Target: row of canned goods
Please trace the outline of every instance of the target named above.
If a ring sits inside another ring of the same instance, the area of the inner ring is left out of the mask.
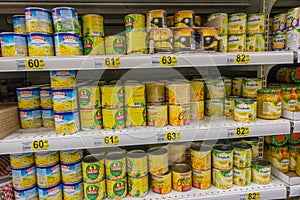
[[[300,35],[300,29],[295,29],[293,30],[288,31],[285,33],[278,33],[273,35],[271,42],[273,51],[279,51],[294,50],[298,50],[300,45],[300,39],[299,41]]]
[[[272,24],[272,29],[273,33],[284,33],[291,30],[300,28],[300,7],[296,7],[296,8],[289,9],[286,13],[283,13],[275,15],[272,19],[273,23]]]

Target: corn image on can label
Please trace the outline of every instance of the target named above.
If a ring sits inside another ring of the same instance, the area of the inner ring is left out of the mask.
[[[41,8],[29,7],[24,10],[25,12],[26,32],[30,33],[31,32],[36,32],[52,34],[53,32],[51,14],[51,12],[45,9]]]
[[[170,170],[169,169],[166,173],[162,174],[152,174],[151,177],[151,181],[152,191],[159,194],[166,194],[170,192],[171,192],[172,188],[172,175]]]
[[[101,87],[102,103],[103,108],[115,108],[124,106],[124,96],[123,87],[121,86],[110,85],[106,85]]]
[[[39,109],[20,109],[19,112],[20,118],[21,128],[25,129],[28,128],[37,128],[42,126],[42,119],[41,110]]]
[[[233,163],[233,149],[231,146],[223,145],[216,145],[213,147],[212,154],[212,163],[213,167],[222,170],[228,170],[232,169]]]
[[[265,51],[265,38],[263,34],[250,34],[252,35],[247,35],[246,42],[246,51],[249,52],[258,52]]]
[[[204,112],[206,116],[223,116],[224,114],[224,99],[222,98],[220,99],[205,99],[204,104],[205,102],[205,107]]]
[[[166,126],[168,123],[168,106],[165,104],[148,104],[147,107],[147,125],[150,126]]]
[[[175,126],[189,125],[190,123],[191,116],[190,115],[190,104],[178,104],[176,105],[169,105],[169,124]]]
[[[274,16],[273,21],[273,32],[276,33],[284,33],[286,30],[286,21],[287,13],[280,13],[282,14],[278,14]]]
[[[167,28],[167,12],[164,10],[152,10],[148,12],[147,11],[146,18],[146,23],[147,31],[148,33],[150,29],[155,28]]]
[[[91,36],[104,37],[104,33],[103,18],[102,16],[94,14],[87,14],[82,17],[83,27],[83,31],[82,31],[84,36],[87,37]]]
[[[251,78],[244,78],[242,82],[242,96],[246,98],[256,98],[257,96],[257,91],[262,88],[262,81],[261,79]]]
[[[108,200],[109,199],[116,199],[116,200],[124,198],[127,194],[127,179],[125,176],[125,178],[118,180],[112,180],[106,179],[107,193]]]
[[[210,169],[211,167],[211,147],[207,146],[196,145],[191,147],[191,165],[194,170],[201,170],[201,171]]]
[[[56,163],[58,163],[59,159],[59,155],[58,151],[50,151],[48,152],[39,152],[35,153],[35,162],[36,166],[41,167],[46,167],[52,165]]]
[[[23,109],[27,109],[38,108],[40,105],[40,96],[39,89],[36,87],[29,87],[25,88],[17,88],[18,107],[18,108]]]
[[[125,54],[126,50],[126,48],[125,37],[120,35],[112,35],[114,36],[109,36],[105,37],[105,51],[106,55],[121,55]]]
[[[251,167],[252,157],[251,149],[251,145],[246,143],[238,142],[232,144],[233,148],[233,165],[237,167],[241,167],[243,168],[247,167]]]
[[[232,83],[232,95],[235,96],[242,96],[242,83],[244,78],[242,77],[235,77],[237,78],[233,78]]]
[[[204,102],[203,100],[201,101],[192,101],[190,104],[190,115],[191,119],[203,119],[204,117]]]
[[[83,156],[83,150],[64,150],[66,151],[62,151],[58,152],[60,153],[60,159],[61,163],[66,163],[68,164],[77,162],[81,160]]]
[[[110,180],[118,180],[123,179],[126,175],[126,158],[125,154],[120,152],[115,152],[117,153],[111,153],[105,156],[105,164],[106,178]]]
[[[81,163],[80,161],[76,163],[65,164],[61,164],[61,170],[62,182],[67,183],[76,183],[82,181],[82,170]]]
[[[86,110],[81,109],[80,112],[80,117],[81,129],[84,130],[90,130],[101,129],[102,127],[102,109],[100,108],[96,109]]]
[[[220,80],[209,80],[205,82],[205,95],[206,99],[210,99],[211,98],[213,99],[224,98],[225,94],[225,85],[223,81],[224,80],[218,79]]]
[[[57,134],[69,134],[76,133],[79,129],[79,119],[78,112],[55,112],[54,115],[55,125],[55,129]]]
[[[144,106],[146,105],[145,92],[145,85],[141,84],[127,84],[124,86],[125,100],[125,106],[132,107]]]
[[[88,37],[84,37],[83,40],[83,45],[84,55],[104,55],[105,53],[105,41],[103,37],[90,36]]]
[[[243,168],[237,167],[233,167],[233,184],[241,186],[247,186],[251,184],[251,167]]]
[[[229,35],[228,38],[228,52],[245,52],[246,50],[246,35],[244,34],[236,34],[232,35]]]
[[[149,193],[148,192],[149,188],[148,175],[143,176],[145,177],[138,178],[134,178],[129,176],[128,179],[128,194],[133,197],[142,197]]]
[[[56,185],[51,187],[45,188],[40,188],[40,187],[38,188],[39,196],[40,199],[52,199],[50,200],[58,199],[62,199],[63,197],[62,184],[60,183]]]
[[[14,15],[13,18],[13,23],[14,33],[26,34],[26,28],[25,15]]]
[[[116,109],[110,108],[105,108],[107,109],[102,109],[103,121],[103,125],[104,129],[109,130],[116,130],[121,129],[125,127],[125,112],[123,108],[114,108]]]
[[[246,32],[246,28],[247,14],[243,13],[236,13],[234,14],[230,14],[228,18],[228,34],[245,34]]]
[[[51,87],[54,88],[74,88],[76,84],[75,71],[76,70],[63,70],[61,71],[50,71],[50,75]]]
[[[27,188],[23,190],[22,189],[18,190],[19,189],[14,189],[14,195],[16,200],[28,199],[33,200],[37,200],[39,199],[37,186],[36,185],[30,188]]]
[[[47,167],[36,167],[36,171],[37,181],[38,186],[44,188],[53,186],[57,184],[61,181],[61,171],[60,164],[57,163],[57,164]]]
[[[33,165],[26,167],[25,168],[15,169],[12,168],[12,177],[13,187],[16,189],[23,189],[31,187],[36,184],[36,167]]]
[[[63,184],[63,194],[64,200],[83,199],[84,194],[83,193],[83,183],[81,182],[73,184]]]
[[[54,34],[54,38],[55,50],[56,56],[76,56],[81,55],[79,45],[79,38],[77,34],[75,33],[61,32],[63,33],[56,33]]]
[[[204,100],[204,80],[192,80],[190,83],[190,91],[191,101],[200,101]]]
[[[249,14],[247,18],[247,33],[249,34],[260,33],[264,33],[265,31],[265,14],[261,13],[257,13],[253,14]]]
[[[147,116],[146,109],[145,107],[127,107],[125,108],[126,118],[126,127],[141,127],[146,126],[146,120]]]
[[[77,93],[75,89],[53,89],[52,92],[53,106],[53,110],[56,112],[63,112],[72,111],[77,109]]]
[[[134,31],[126,32],[126,36],[127,50],[126,49],[127,55],[136,54],[148,54],[148,34],[146,31],[140,30],[132,30]]]
[[[125,29],[127,32],[137,29],[137,30],[144,29],[145,27],[145,16],[141,14],[129,14],[125,16]]]
[[[173,82],[168,84],[169,98],[169,104],[173,105],[174,104],[186,104],[190,102],[190,85],[189,83]]]
[[[194,29],[190,28],[181,28],[174,30],[174,50],[175,52],[188,51],[192,51],[196,50],[196,34]]]
[[[252,148],[251,149],[252,158],[255,158],[259,156],[259,139],[256,137],[252,137],[250,138],[246,138],[242,139],[242,142],[245,143],[250,144]]]
[[[79,34],[80,30],[79,24],[77,11],[75,9],[68,7],[57,7],[52,9],[52,15],[55,32],[74,32],[78,34]]]
[[[52,92],[50,87],[42,87],[42,89],[41,87],[39,91],[40,93],[40,104],[42,108],[51,108],[53,107],[52,96]]]
[[[210,187],[211,185],[211,169],[209,169],[204,171],[194,170],[193,168],[192,175],[192,181],[193,187],[201,189],[206,189]]]
[[[168,28],[159,28],[157,29],[151,29],[149,33],[149,52],[150,54],[155,53],[168,52],[172,52],[173,48],[173,30]]]
[[[2,55],[3,57],[16,56],[22,57],[27,56],[28,53],[27,50],[26,35],[14,33],[6,32],[2,32],[0,35],[1,47]]]
[[[145,85],[147,99],[147,103],[163,103],[165,100],[165,87],[163,83],[153,82],[147,82]]]
[[[28,55],[31,56],[54,56],[54,45],[52,36],[50,34],[42,33],[28,33],[27,37],[28,51]]]
[[[133,150],[127,153],[127,168],[128,176],[138,178],[143,177],[148,174],[147,158],[147,154],[142,150]]]
[[[54,113],[53,109],[42,109],[42,123],[43,127],[54,127],[55,123],[54,122]]]
[[[11,167],[15,169],[24,168],[33,164],[34,164],[35,160],[34,159],[34,154],[32,153],[26,153],[22,154],[10,154],[10,163]]]
[[[232,169],[228,170],[221,170],[214,168],[213,169],[213,176],[212,174],[213,180],[213,185],[218,188],[221,189],[228,189],[232,187],[233,183],[233,171]]]
[[[237,121],[248,122],[252,122],[256,120],[257,110],[257,105],[256,100],[248,99],[236,99],[234,103],[234,120]]]
[[[191,10],[184,10],[176,12],[174,16],[175,18],[175,27],[185,28],[186,27],[193,27],[195,26],[194,22],[195,16],[195,12]]]
[[[270,183],[271,179],[271,163],[268,161],[264,159],[259,159],[255,158],[257,159],[253,159],[252,163],[252,167],[251,180],[252,182],[260,184],[266,184]]]
[[[168,150],[158,147],[154,147],[150,149],[149,149],[147,153],[148,153],[148,167],[149,171],[152,175],[163,174],[167,172],[168,170]]]
[[[96,200],[103,200],[107,197],[105,179],[102,180],[102,181],[95,183],[88,183],[84,182],[83,184],[84,190],[84,195],[85,199]]]
[[[99,155],[95,154],[91,154],[93,155],[85,156],[82,161],[83,178],[84,182],[89,183],[95,183],[100,181],[104,179],[105,177],[104,160],[104,156]]]
[[[225,115],[228,116],[233,117],[234,115],[234,104],[235,100],[239,98],[238,96],[228,96],[225,100]]]
[[[286,47],[286,34],[284,33],[278,33],[280,34],[275,34],[273,35],[272,50],[275,51],[285,51]]]
[[[172,175],[173,189],[181,192],[190,190],[192,187],[192,169],[189,165],[185,164],[177,164],[173,167],[172,168]]]

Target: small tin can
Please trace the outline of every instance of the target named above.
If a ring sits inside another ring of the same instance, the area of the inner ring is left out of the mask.
[[[168,84],[169,98],[169,103],[170,105],[179,104],[185,104],[190,103],[190,85],[189,83],[177,82],[172,82]]]
[[[55,199],[63,199],[62,184],[60,183],[56,185],[51,187],[45,188],[40,188],[39,186],[38,190],[39,194],[39,199],[50,199],[48,198]]]
[[[211,172],[212,170],[210,169],[202,171],[196,170],[193,169],[192,173],[192,177],[193,187],[201,189],[209,189],[207,188],[211,187]]]
[[[74,8],[68,7],[57,7],[52,9],[52,16],[54,28],[55,32],[73,32],[77,34],[81,33],[80,32],[79,24],[78,20],[78,16],[77,12]]]
[[[210,27],[202,27],[198,29],[197,28],[196,40],[197,42],[196,47],[197,45],[197,50],[217,51],[218,49],[218,33],[216,28]]]
[[[104,21],[102,16],[94,14],[87,14],[82,16],[83,31],[83,36],[86,37],[95,36],[100,37],[104,37],[104,28],[103,21]]]
[[[17,91],[18,104],[18,108],[21,109],[27,109],[38,108],[40,105],[40,96],[39,89],[36,87],[27,87],[25,88],[17,88],[16,93]]]
[[[251,183],[251,167],[242,168],[240,167],[233,167],[233,184],[241,186],[249,186]]]
[[[90,36],[88,37],[84,37],[83,40],[83,47],[84,55],[105,55],[105,39],[102,37],[94,36]]]
[[[256,158],[257,159],[253,159],[252,163],[252,167],[251,180],[253,183],[262,184],[266,184],[270,183],[271,179],[271,163],[268,161],[264,159],[260,159]]]
[[[36,183],[36,169],[35,165],[30,165],[32,166],[24,167],[26,168],[14,169],[12,167],[12,179],[13,187],[18,190],[22,190],[26,188],[29,188],[35,185]]]
[[[103,110],[102,108],[103,124],[103,128],[107,130],[117,130],[121,129],[125,127],[125,112],[123,108],[104,108]]]
[[[105,37],[105,51],[106,55],[122,55],[126,53],[126,46],[125,37],[121,35],[111,35],[113,36],[109,36]]]
[[[77,183],[82,181],[82,170],[81,163],[79,160],[79,162],[67,164],[61,164],[61,171],[62,181],[63,183],[72,184]]]
[[[221,170],[228,170],[232,169],[233,165],[233,149],[231,146],[219,144],[214,146],[212,152],[212,164],[214,168]]]
[[[261,13],[256,13],[254,14],[249,14],[247,18],[247,33],[250,34],[264,33],[265,31],[265,14]]]
[[[14,33],[25,34],[26,34],[26,28],[25,15],[14,15],[13,18],[13,23]]]
[[[59,155],[58,151],[49,151],[45,152],[39,152],[35,153],[35,163],[37,167],[45,167],[50,166],[59,162]]]
[[[147,155],[145,151],[141,150],[132,150],[127,153],[127,168],[128,176],[130,177],[139,178],[143,177],[148,174],[147,157]]]
[[[107,194],[107,198],[109,199],[113,199],[118,200],[123,198],[126,197],[127,193],[127,177],[125,177],[119,180],[112,180],[106,179]]]
[[[228,35],[228,52],[245,52],[246,50],[246,34],[231,34],[233,35]]]
[[[55,33],[54,36],[55,52],[56,56],[77,56],[81,55],[80,51],[79,42],[79,38],[77,34],[72,32],[68,33],[69,32],[58,32],[60,33]]]
[[[192,187],[192,169],[189,165],[185,164],[176,164],[174,165],[176,166],[172,167],[172,175],[173,189],[177,191],[182,192],[190,190]]]
[[[45,33],[28,33],[27,37],[28,53],[29,56],[54,56],[54,46],[53,39],[52,35]]]
[[[175,52],[194,51],[196,50],[196,34],[194,29],[190,28],[180,28],[174,30],[174,50]]]
[[[238,96],[227,96],[225,99],[225,115],[231,117],[235,116],[234,115],[234,104],[235,100],[239,98]]]
[[[244,77],[236,77],[232,79],[232,95],[235,96],[242,96],[242,84]]]
[[[129,32],[133,30],[140,30],[145,28],[145,16],[143,14],[139,14],[135,13],[133,14],[129,14],[125,16],[125,29],[128,33]]]
[[[204,102],[203,100],[201,101],[192,101],[190,104],[190,113],[191,119],[203,119],[204,117]]]
[[[280,13],[282,14],[278,14],[274,16],[273,21],[273,32],[276,33],[284,33],[286,30],[286,21],[287,13]]]
[[[214,168],[213,169],[213,176],[212,174],[213,180],[213,184],[216,188],[223,189],[228,189],[232,187],[233,183],[233,171],[232,169],[226,170],[222,170]]]
[[[147,101],[147,103],[163,103],[165,100],[165,87],[163,83],[153,82],[146,82],[145,85]]]
[[[127,55],[138,54],[148,54],[148,34],[146,31],[142,30],[132,30],[134,31],[126,32],[126,42],[127,46],[126,51]]]
[[[148,155],[148,167],[149,171],[152,175],[165,174],[168,170],[168,150],[158,147],[152,147],[154,148],[150,148],[147,153]]]
[[[92,109],[96,108],[101,107],[100,92],[100,88],[96,85],[83,85],[78,88],[78,97],[79,107],[82,109]]]
[[[53,109],[49,108],[51,109],[44,109],[40,110],[42,111],[42,123],[43,127],[47,128],[48,127],[54,127],[55,123],[54,122],[54,113]]]
[[[248,34],[246,38],[246,52],[258,52],[265,51],[265,38],[263,34]]]
[[[136,83],[138,84],[125,84],[124,86],[125,102],[125,106],[132,107],[137,107],[144,106],[146,105],[145,92],[145,85]]]
[[[224,81],[225,93],[226,97],[231,95],[232,85],[232,79],[231,78],[223,77],[222,76],[223,83]]]
[[[243,13],[233,13],[235,14],[230,14],[228,17],[228,34],[245,34],[246,32],[246,28],[247,14]]]
[[[81,182],[77,182],[79,183],[69,184],[63,184],[63,194],[64,200],[81,199],[83,199],[84,194],[83,193],[83,183]]]
[[[147,11],[146,18],[146,23],[147,31],[148,33],[150,29],[157,28],[167,28],[167,12],[164,10],[152,10],[148,12]]]
[[[174,126],[178,126],[189,125],[190,123],[190,104],[177,104],[173,105],[169,105],[169,124]]]
[[[39,89],[40,95],[40,104],[42,108],[51,108],[53,107],[52,96],[52,92],[50,87],[42,87]]]
[[[107,197],[106,188],[106,182],[104,178],[103,180],[96,183],[89,183],[83,182],[83,187],[84,195],[85,199],[92,199],[99,200],[103,200]]]
[[[286,50],[293,50],[297,51],[299,49],[300,43],[299,39],[300,37],[300,30],[298,29],[293,29],[295,30],[291,30],[287,32],[286,33]]]
[[[50,71],[50,74],[51,88],[74,88],[76,84],[76,75],[75,70],[63,70],[59,71]]]
[[[300,16],[299,15],[300,11],[300,7],[296,7],[296,8],[289,9],[287,13],[286,20],[286,24],[287,30],[291,30],[299,28],[300,23],[299,20]]]
[[[205,106],[204,113],[206,116],[223,116],[224,114],[224,99],[222,98],[220,99],[205,99],[204,104],[205,102]]]
[[[253,78],[244,78],[242,82],[242,96],[246,98],[255,98],[257,97],[257,93],[259,89],[262,89],[262,81],[261,79]]]
[[[275,51],[285,51],[286,49],[286,34],[284,33],[277,33],[279,34],[275,34],[273,35],[272,46],[272,50]]]
[[[21,190],[15,189],[14,190],[14,196],[15,200],[24,200],[28,199],[33,200],[38,200],[39,198],[38,193],[38,189],[36,185],[34,186],[29,188],[23,189],[25,190],[19,189]]]
[[[32,153],[25,153],[21,154],[10,154],[10,166],[15,169],[24,168],[25,168],[33,164],[34,164],[35,160],[34,159],[34,154]]]
[[[146,176],[140,178],[128,177],[128,194],[133,197],[142,197],[147,195],[148,193],[149,188],[148,175],[144,175]]]
[[[114,153],[110,153],[106,155],[105,160],[105,164],[106,178],[113,181],[123,179],[126,175],[126,157],[125,153],[120,152],[116,152]]]
[[[79,119],[78,112],[55,112],[54,114],[55,126],[55,130],[57,134],[70,134],[78,132],[80,126],[79,123]]]
[[[168,170],[166,173],[162,174],[152,174],[151,177],[151,181],[152,191],[159,194],[166,194],[170,192],[171,192],[172,188],[172,177],[171,170]]]
[[[80,117],[81,129],[84,130],[90,130],[101,129],[102,127],[102,109],[100,108],[96,109],[90,109],[92,110],[86,109],[81,109],[80,112]]]
[[[259,155],[259,138],[257,137],[246,137],[248,138],[243,138],[241,142],[245,143],[250,144],[252,148],[251,147],[251,152],[252,158],[257,158]]]
[[[80,161],[83,157],[83,150],[66,150],[58,152],[60,153],[60,160],[62,164],[67,164],[74,163]]]
[[[219,42],[218,47],[218,51],[224,53],[228,51],[228,35],[226,34],[218,34],[218,40]]]
[[[130,127],[142,127],[146,126],[146,122],[147,118],[146,108],[144,107],[127,107],[125,108],[126,118],[126,123],[125,123],[127,128]]]
[[[122,86],[112,85],[106,85],[101,87],[102,102],[101,104],[103,108],[114,108],[123,107],[124,105],[124,93],[123,88]]]
[[[233,164],[234,166],[243,168],[247,167],[251,167],[252,157],[251,149],[251,145],[246,143],[241,142],[237,142],[232,144],[233,148]]]
[[[147,104],[147,125],[150,126],[164,126],[168,125],[168,106],[165,104]]]
[[[19,112],[21,128],[25,129],[30,128],[37,128],[42,126],[42,119],[41,110],[39,109],[20,109]]]
[[[235,99],[234,104],[234,119],[235,121],[248,122],[252,122],[256,121],[257,113],[257,103],[255,99]]]
[[[191,146],[191,165],[194,170],[197,170],[202,171],[207,170],[211,168],[211,147],[202,145],[195,145]]]
[[[175,20],[175,27],[184,28],[189,27],[193,27],[195,26],[194,21],[195,23],[195,12],[191,10],[184,10],[176,12],[174,16]]]
[[[77,93],[75,89],[52,89],[53,108],[54,111],[57,112],[65,112],[72,111],[77,109]]]
[[[105,177],[104,158],[104,156],[96,154],[90,154],[92,155],[85,156],[82,161],[83,180],[84,182],[89,183],[96,183],[104,179]]]
[[[47,167],[36,167],[36,169],[37,183],[39,187],[44,188],[50,187],[58,184],[61,180],[61,173],[60,164],[58,163],[55,164]]]
[[[222,79],[218,79],[214,80],[207,80],[205,83],[205,98],[208,99],[217,99],[224,98],[225,96],[225,85]]]
[[[150,54],[157,53],[161,53],[172,52],[173,50],[173,30],[168,28],[159,28],[157,29],[151,29],[149,33],[149,52]]]
[[[195,79],[195,80],[190,81],[190,91],[191,101],[200,101],[204,100],[204,89],[205,84],[204,80],[199,80]]]
[[[183,163],[187,160],[186,151],[188,150],[189,144],[184,142],[179,142],[177,143],[170,143],[169,146],[169,164],[176,163]]]
[[[36,7],[29,7],[24,10],[25,14],[26,30],[27,33],[36,32],[52,34],[53,32],[52,21],[51,16],[51,12],[45,9]]]

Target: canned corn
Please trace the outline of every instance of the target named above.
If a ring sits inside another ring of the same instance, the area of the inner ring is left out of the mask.
[[[87,14],[82,16],[83,28],[83,36],[86,37],[95,36],[100,37],[104,37],[104,32],[103,17],[99,15],[93,14]]]
[[[174,16],[175,20],[175,27],[185,28],[188,27],[194,27],[195,25],[194,23],[195,19],[195,12],[191,10],[184,10],[176,12]]]
[[[228,18],[228,34],[245,34],[246,32],[246,28],[247,14],[243,13],[233,13],[235,14],[230,14]]]
[[[148,104],[147,107],[147,125],[150,126],[166,126],[168,123],[168,106],[165,104]]]
[[[150,149],[149,149],[147,153],[148,153],[148,164],[149,172],[153,175],[165,174],[168,170],[168,150],[159,147],[155,147]]]
[[[159,194],[166,194],[170,192],[171,192],[172,188],[172,177],[171,172],[169,169],[166,173],[162,174],[152,174],[151,177],[151,181],[152,191]]]
[[[152,10],[148,12],[147,11],[146,18],[146,23],[147,31],[148,33],[150,29],[155,28],[167,28],[167,22],[166,18],[167,16],[167,12],[164,10]]]
[[[146,176],[140,178],[128,177],[128,194],[133,197],[142,197],[148,194],[149,187],[148,180],[148,175],[144,175]]]
[[[125,153],[117,152],[113,153],[110,153],[106,155],[105,160],[105,164],[106,178],[111,181],[123,179],[126,175],[126,158]]]
[[[82,181],[82,170],[81,163],[80,161],[76,163],[65,164],[61,164],[61,173],[62,181],[63,183],[72,184],[77,183]]]
[[[173,189],[177,191],[182,192],[190,190],[192,187],[192,169],[189,165],[185,164],[177,164],[173,167],[172,168],[172,175]]]
[[[123,108],[104,108],[106,109],[102,109],[103,121],[103,125],[104,129],[109,130],[116,130],[121,129],[125,127],[125,112]]]
[[[145,27],[145,16],[141,14],[136,14],[136,13],[134,14],[129,14],[125,16],[125,29],[127,32],[137,29],[137,30],[142,29],[146,28]]]
[[[189,125],[190,123],[191,116],[190,115],[190,104],[177,104],[175,105],[169,105],[169,124],[175,126]]]
[[[253,122],[256,120],[257,112],[257,104],[256,100],[252,99],[235,99],[234,104],[234,120],[236,121],[249,122]]]
[[[203,171],[195,170],[193,169],[192,173],[192,177],[193,187],[201,189],[208,189],[211,185],[211,169],[210,169]]]
[[[216,188],[223,189],[228,189],[232,187],[233,183],[233,171],[232,169],[226,170],[221,170],[213,168],[213,176],[212,174],[213,180],[213,184]]]
[[[84,182],[83,184],[84,192],[84,197],[87,199],[99,200],[103,200],[107,197],[105,179],[101,181],[96,183],[88,183]]]
[[[106,55],[121,55],[125,54],[126,50],[126,48],[125,37],[120,35],[111,35],[113,36],[109,36],[105,37],[105,51]]]

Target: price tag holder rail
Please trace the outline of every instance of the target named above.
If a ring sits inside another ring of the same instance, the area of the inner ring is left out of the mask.
[[[152,65],[154,66],[171,67],[176,67],[178,62],[178,59],[176,55],[162,55],[158,56],[153,56],[152,59]]]
[[[245,137],[249,136],[250,132],[250,128],[247,126],[239,126],[241,127],[229,128],[227,130],[228,137]]]
[[[250,55],[246,53],[244,53],[240,52],[242,53],[231,54],[227,55],[227,64],[230,65],[245,65],[250,63],[250,59],[251,59]]]

